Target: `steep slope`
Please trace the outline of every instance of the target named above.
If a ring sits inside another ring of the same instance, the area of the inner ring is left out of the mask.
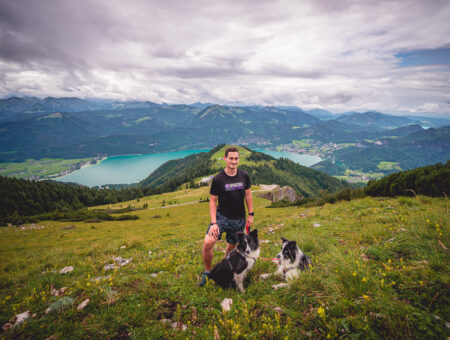
[[[16,97],[13,97],[2,100],[0,100],[0,120],[2,119],[9,118],[22,111],[32,106],[34,102],[21,98]]]

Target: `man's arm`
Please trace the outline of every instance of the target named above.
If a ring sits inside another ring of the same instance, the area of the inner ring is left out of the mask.
[[[248,213],[253,213],[253,200],[252,195],[251,188],[250,188],[245,191],[245,200],[247,207]],[[254,216],[250,215],[248,217],[248,224],[251,225],[253,224],[253,217]]]
[[[210,195],[209,209],[210,211],[210,220],[212,224],[211,226],[208,234],[213,237],[217,238],[219,234],[219,228],[217,224],[217,204],[218,196],[212,195]]]

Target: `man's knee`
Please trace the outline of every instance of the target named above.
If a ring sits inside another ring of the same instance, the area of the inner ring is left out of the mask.
[[[206,235],[204,239],[204,247],[207,248],[212,248],[217,241],[217,238],[215,238],[209,235]]]

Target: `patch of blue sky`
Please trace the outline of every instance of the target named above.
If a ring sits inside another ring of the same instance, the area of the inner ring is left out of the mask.
[[[394,55],[400,59],[400,66],[411,66],[434,65],[450,65],[450,47],[446,48],[442,48],[429,50],[418,50],[405,53],[401,53]]]

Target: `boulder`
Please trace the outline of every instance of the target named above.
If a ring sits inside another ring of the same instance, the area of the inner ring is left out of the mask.
[[[285,186],[281,188],[276,188],[268,192],[259,193],[257,196],[262,198],[267,199],[273,202],[279,201],[284,199],[289,201],[290,202],[294,202],[303,197],[299,196],[298,196],[296,192],[292,187],[288,186]]]

